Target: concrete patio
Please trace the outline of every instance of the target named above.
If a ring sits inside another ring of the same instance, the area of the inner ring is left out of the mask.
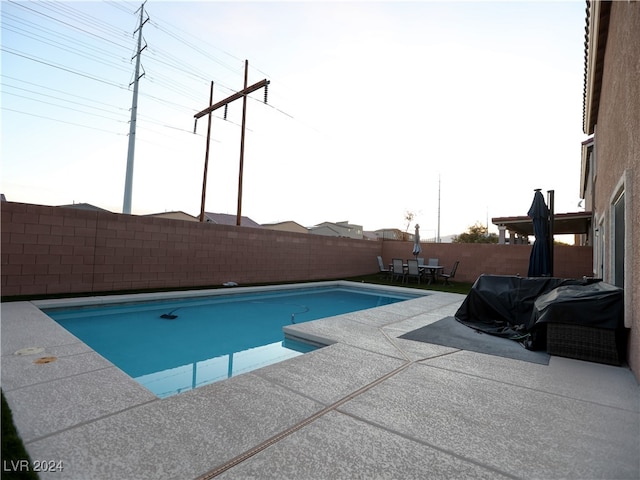
[[[1,322],[2,346],[2,386],[18,429],[32,460],[62,461],[62,471],[40,473],[41,479],[207,479],[211,478],[302,479],[348,479],[503,478],[640,479],[640,389],[629,369],[552,356],[548,366],[397,338],[403,334],[454,314],[465,296],[436,292],[424,297],[374,309],[287,327],[294,335],[331,344],[314,352],[166,399],[159,399],[46,316],[31,302],[2,303]],[[39,353],[15,355],[20,349],[42,347]],[[37,365],[36,358],[56,357],[55,361]]]

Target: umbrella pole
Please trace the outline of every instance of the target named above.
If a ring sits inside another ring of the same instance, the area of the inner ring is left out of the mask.
[[[552,278],[554,275],[554,194],[554,190],[548,190],[547,193],[548,197],[547,200],[549,211],[549,256],[550,258],[549,273]]]

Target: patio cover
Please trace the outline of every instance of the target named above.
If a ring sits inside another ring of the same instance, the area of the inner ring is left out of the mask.
[[[585,212],[559,213],[554,213],[553,231],[554,235],[567,234],[587,234],[590,230],[592,218],[592,212],[586,211]],[[511,216],[509,217],[492,217],[492,223],[498,226],[503,225],[510,231],[522,235],[534,235],[533,224],[532,219],[527,216]]]

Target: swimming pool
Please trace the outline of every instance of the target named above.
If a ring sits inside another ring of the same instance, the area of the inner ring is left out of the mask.
[[[396,290],[386,290],[340,285],[260,290],[243,289],[241,293],[235,293],[235,289],[205,296],[184,293],[185,297],[141,302],[67,306],[60,308],[41,308],[47,315],[159,397],[166,397],[240,374],[308,352],[316,347],[283,338],[284,326],[399,302],[420,296]]]

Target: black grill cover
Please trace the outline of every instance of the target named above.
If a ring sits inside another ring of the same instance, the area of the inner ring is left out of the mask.
[[[532,277],[481,275],[477,280],[455,315],[456,319],[468,326],[487,333],[513,338],[521,335],[525,332],[533,311],[535,299],[563,285],[584,284],[583,280],[578,280],[550,277]]]
[[[623,289],[610,284],[600,282],[587,285],[568,285],[559,287],[539,297],[535,302],[533,312],[526,329],[530,330],[544,323],[556,323],[569,324],[614,330],[624,327],[624,298]]]

